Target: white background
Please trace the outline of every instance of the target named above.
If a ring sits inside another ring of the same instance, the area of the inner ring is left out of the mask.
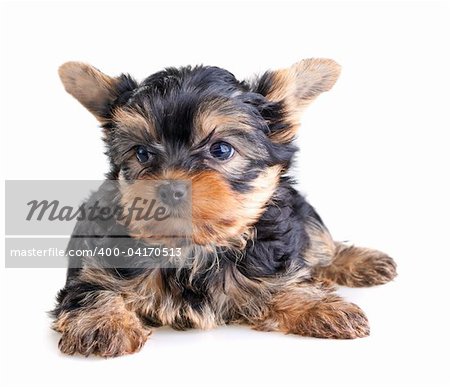
[[[166,66],[205,63],[227,68],[239,78],[290,64],[307,57],[332,57],[343,66],[342,76],[332,91],[321,96],[305,114],[299,137],[299,186],[325,220],[336,238],[381,249],[394,256],[399,266],[399,277],[392,284],[370,289],[341,289],[341,293],[361,306],[370,318],[372,333],[369,338],[352,341],[319,340],[272,333],[255,332],[245,327],[226,327],[206,332],[199,331],[177,332],[165,328],[156,331],[139,354],[110,360],[62,356],[57,349],[58,335],[49,329],[50,321],[45,312],[53,307],[55,293],[64,283],[64,269],[1,269],[2,382],[8,386],[166,386],[235,386],[448,386],[448,351],[449,205],[449,70],[449,7],[444,3],[365,3],[230,3],[225,4],[47,3],[16,3],[1,6],[1,165],[4,179],[101,179],[107,167],[98,126],[88,112],[64,92],[57,76],[57,66],[68,60],[85,60],[111,75],[128,72],[140,79]]]

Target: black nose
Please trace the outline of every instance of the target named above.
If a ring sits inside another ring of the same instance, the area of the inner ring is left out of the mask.
[[[158,194],[162,202],[168,205],[174,206],[183,202],[187,195],[187,184],[182,181],[166,181],[161,184],[158,188]]]

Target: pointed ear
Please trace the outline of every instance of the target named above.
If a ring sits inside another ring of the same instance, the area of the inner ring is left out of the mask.
[[[118,96],[119,92],[118,90],[120,81],[120,77],[116,78],[108,76],[95,68],[87,64],[79,62],[68,62],[59,67],[59,75],[66,91],[74,97],[98,119],[102,124],[107,119],[110,105]]]
[[[265,96],[267,100],[280,105],[283,124],[277,123],[276,128],[270,135],[273,141],[278,142],[289,142],[293,140],[300,124],[300,117],[305,108],[321,93],[328,91],[332,88],[340,74],[340,67],[335,61],[328,59],[311,58],[303,60],[286,69],[266,72],[257,82],[255,91]]]

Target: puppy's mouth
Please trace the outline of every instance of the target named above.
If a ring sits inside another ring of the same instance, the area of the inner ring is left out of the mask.
[[[190,238],[192,234],[192,197],[191,193],[190,182],[186,180],[138,180],[122,184],[121,189],[121,203],[124,215],[121,222],[128,230],[130,234],[134,237],[144,238],[154,243],[158,243],[162,240],[173,239],[181,239],[185,240]]]
[[[240,248],[244,246],[254,224],[259,218],[277,185],[280,172],[279,167],[272,167],[267,170],[261,172],[257,179],[253,180],[249,191],[245,193],[234,190],[230,183],[217,171],[203,171],[191,174],[181,171],[168,171],[164,174],[165,180],[151,178],[122,183],[121,192],[121,203],[124,208],[129,208],[135,200],[144,198],[154,205],[149,217],[141,218],[139,212],[133,209],[129,211],[130,215],[127,226],[131,236],[149,239],[168,238],[188,240],[197,245],[231,246]]]

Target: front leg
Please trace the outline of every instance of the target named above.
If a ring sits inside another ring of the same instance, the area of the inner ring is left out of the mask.
[[[312,337],[342,339],[351,339],[368,336],[370,332],[368,321],[364,313],[357,305],[347,302],[327,288],[320,284],[313,283],[285,289],[277,293],[268,305],[267,314],[262,318],[250,323],[256,330],[278,331]]]
[[[128,309],[121,295],[111,291],[101,290],[92,290],[79,293],[84,285],[78,283],[76,287],[68,287],[63,290],[64,296],[54,312],[56,318],[52,327],[62,334],[59,344],[59,348],[63,353],[72,355],[78,353],[87,356],[93,354],[105,357],[112,357],[137,352],[146,341],[151,331],[146,328],[135,313]],[[86,285],[85,289],[89,289],[89,285]]]

